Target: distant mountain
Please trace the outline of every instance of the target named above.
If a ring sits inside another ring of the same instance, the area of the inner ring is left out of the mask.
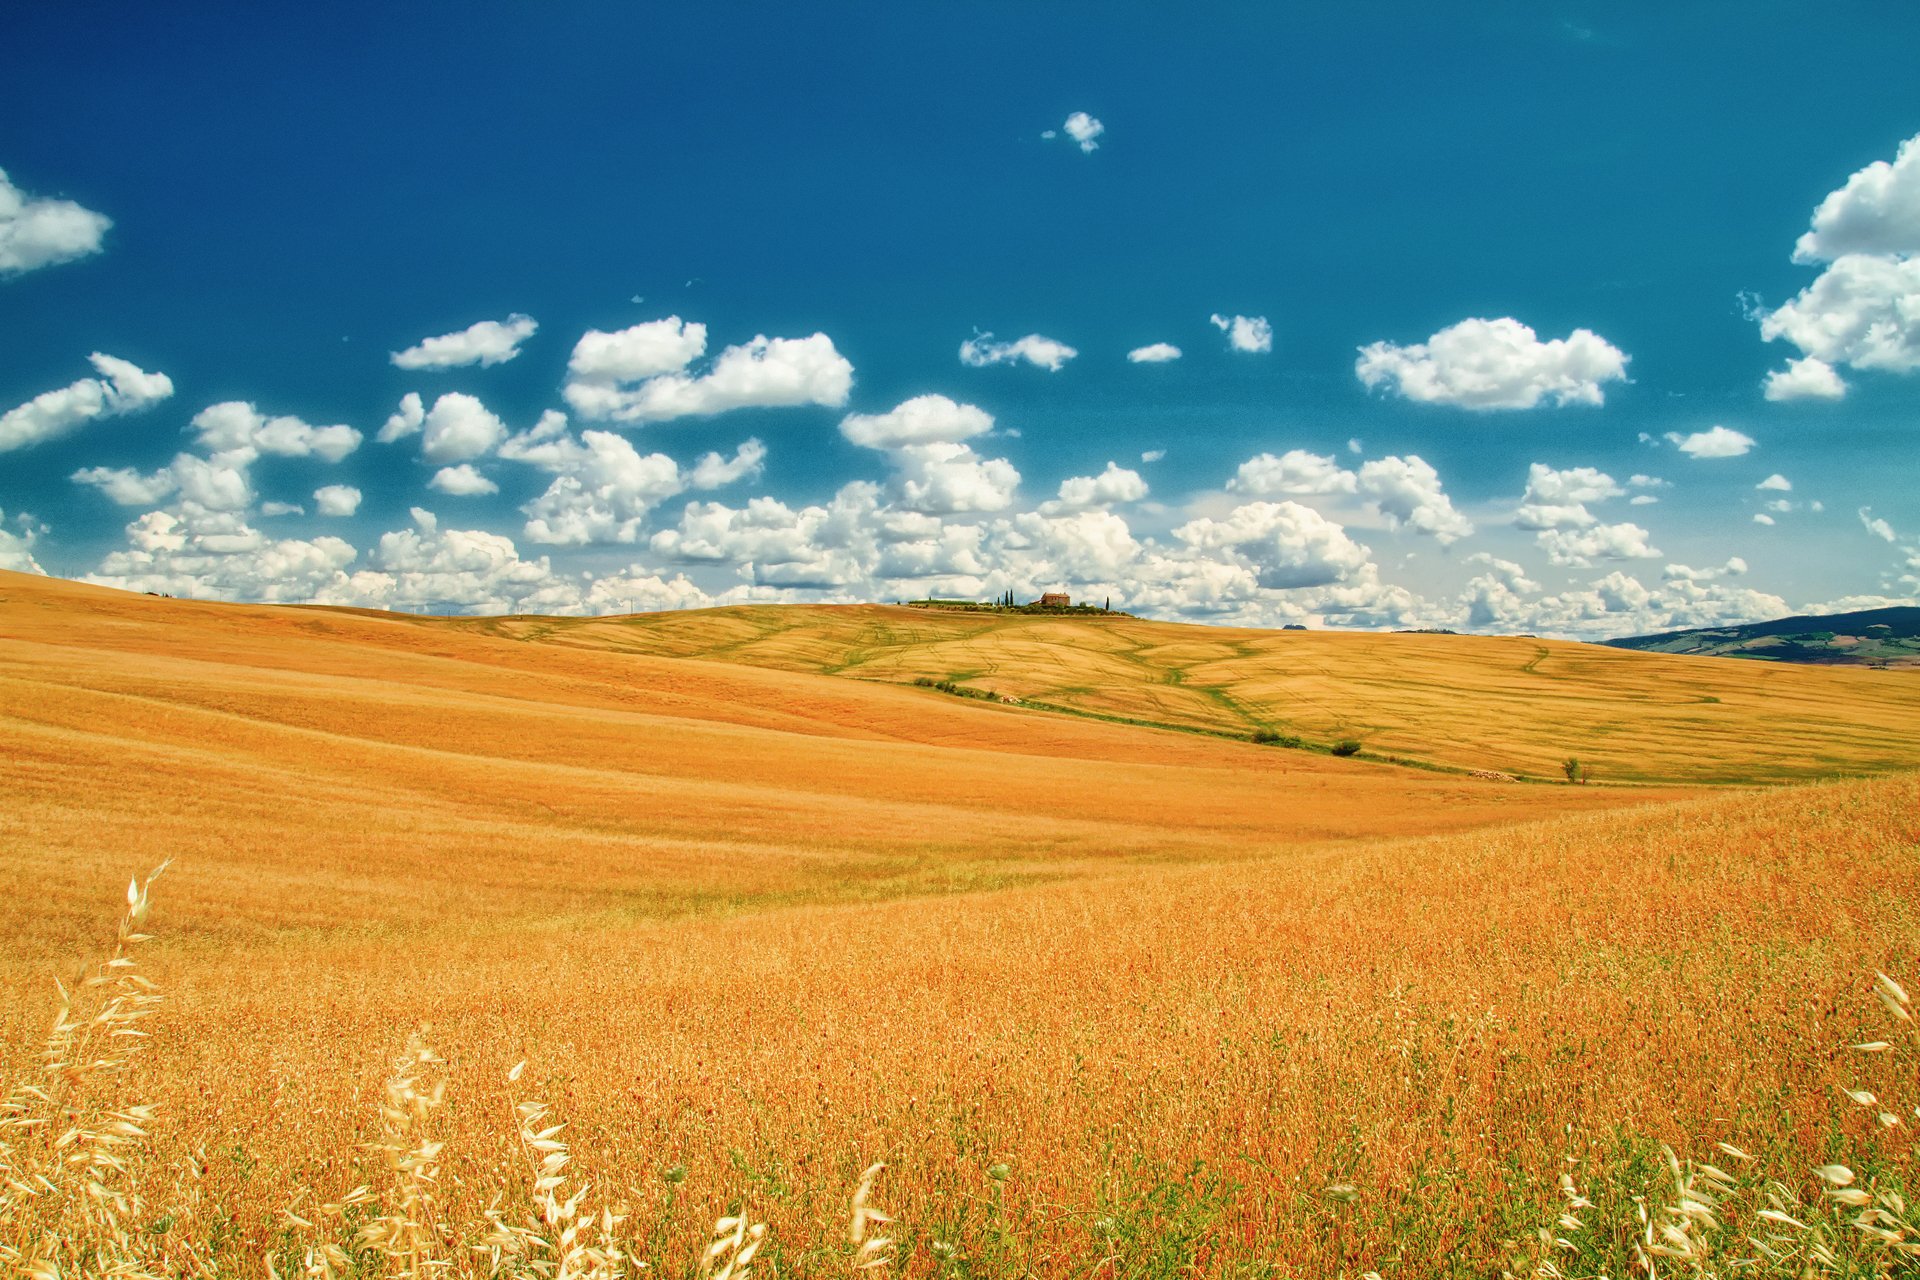
[[[1614,647],[1665,653],[1748,658],[1779,662],[1884,667],[1920,667],[1920,607],[1902,606],[1820,616],[1800,616],[1737,626],[1704,628],[1607,641]]]

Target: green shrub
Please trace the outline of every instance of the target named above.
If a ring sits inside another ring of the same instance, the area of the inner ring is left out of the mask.
[[[1330,750],[1333,755],[1343,757],[1353,756],[1361,750],[1362,745],[1358,740],[1350,739],[1341,739],[1330,746]]]

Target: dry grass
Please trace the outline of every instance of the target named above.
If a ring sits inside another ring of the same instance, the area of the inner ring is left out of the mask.
[[[38,1078],[48,970],[111,946],[112,886],[176,851],[141,965],[169,994],[151,1044],[93,1096],[111,1113],[156,1108],[118,1222],[156,1273],[279,1274],[558,1274],[627,1273],[713,1274],[828,1275],[883,1256],[903,1276],[1428,1276],[1644,1274],[1711,1273],[1777,1212],[1806,1224],[1794,1257],[1872,1273],[1871,1239],[1848,1219],[1911,1199],[1914,1044],[1887,1034],[1871,974],[1912,975],[1920,929],[1920,776],[1744,794],[1500,785],[1010,710],[854,681],[583,651],[339,613],[189,605],[48,585],[32,597],[11,577],[0,584],[0,874],[35,891],[0,898],[0,1081]]]
[[[1558,779],[1564,757],[1577,756],[1603,781],[1783,782],[1920,766],[1920,684],[1907,672],[1799,667],[1729,659],[1702,660],[1533,638],[1244,630],[1111,618],[949,613],[883,606],[763,606],[599,619],[515,618],[431,623],[556,645],[695,658],[904,683],[930,678],[1081,712],[1244,735],[1263,730],[1326,745],[1351,737],[1372,754]]]

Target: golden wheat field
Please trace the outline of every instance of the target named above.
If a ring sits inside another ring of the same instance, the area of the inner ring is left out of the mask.
[[[1883,1274],[1911,1266],[1915,1063],[1906,993],[1920,939],[1920,778],[1912,773],[1915,687],[1898,673],[1810,671],[1471,637],[1224,634],[1124,620],[1001,627],[898,610],[761,610],[610,620],[420,620],[343,611],[187,603],[3,574],[0,595],[0,1084],[18,1082],[0,1114],[0,1259],[29,1274],[422,1275],[1349,1276]],[[1033,702],[1198,728],[1366,726],[1368,754],[1556,778],[1561,755],[1594,759],[1603,785],[1505,781],[1059,713]],[[173,860],[135,911],[150,934],[89,987],[71,975],[113,949],[128,880]],[[42,1060],[59,976],[76,996],[74,1026]],[[911,685],[924,674],[1028,700],[1012,706]],[[1355,702],[1350,720],[1313,720],[1306,688]],[[1764,790],[1697,783],[1846,775],[1851,779]]]
[[[1692,660],[1533,637],[1264,631],[1156,622],[1122,616],[1052,616],[870,606],[741,607],[618,618],[506,618],[457,623],[474,631],[581,648],[698,658],[891,682],[939,680],[1052,709],[1243,736],[1258,730],[1297,736],[1316,746],[1351,737],[1372,755],[1557,779],[1568,755],[1587,761],[1601,779],[1636,781],[1763,782],[1814,780],[1895,766],[1920,767],[1920,686],[1900,672]]]

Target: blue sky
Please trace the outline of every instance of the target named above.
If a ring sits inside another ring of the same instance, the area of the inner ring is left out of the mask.
[[[1250,4],[1172,16],[1156,5],[275,6],[48,6],[15,18],[0,64],[0,565],[185,595],[454,611],[614,611],[748,600],[887,599],[1063,589],[1166,617],[1276,625],[1439,626],[1593,636],[1914,598],[1920,573],[1914,442],[1920,398],[1920,141],[1911,65],[1920,12],[1882,5],[1350,5],[1302,15]],[[1163,343],[1179,358],[1129,360]]]

